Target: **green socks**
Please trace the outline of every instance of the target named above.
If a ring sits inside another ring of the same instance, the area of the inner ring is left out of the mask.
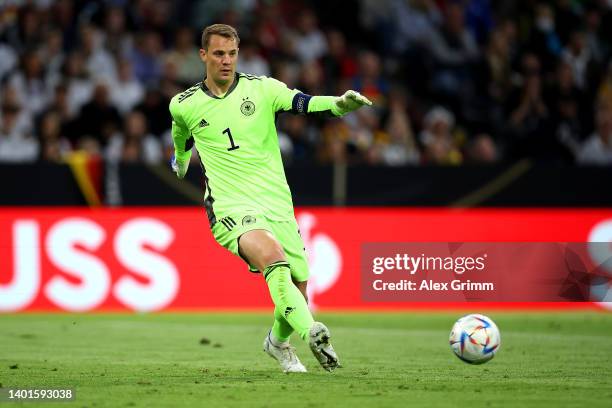
[[[275,319],[272,327],[271,332],[275,340],[282,343],[288,341],[290,336],[294,331],[294,330],[284,317],[282,312],[279,307],[275,307],[274,312],[274,317]]]
[[[289,264],[286,262],[277,262],[268,266],[264,271],[264,275],[273,301],[275,305],[275,321],[272,330],[274,337],[280,341],[287,341],[294,329],[305,341],[308,337],[310,328],[314,321],[304,297],[297,287],[292,282]]]

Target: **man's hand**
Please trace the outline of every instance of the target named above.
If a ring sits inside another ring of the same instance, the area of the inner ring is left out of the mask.
[[[189,162],[182,163],[178,162],[177,161],[175,155],[173,155],[170,162],[172,170],[176,174],[178,178],[183,179],[188,169]]]
[[[353,111],[365,105],[370,106],[372,105],[372,102],[358,92],[351,90],[349,90],[341,96],[336,98],[335,103],[335,110],[334,114],[343,115]]]

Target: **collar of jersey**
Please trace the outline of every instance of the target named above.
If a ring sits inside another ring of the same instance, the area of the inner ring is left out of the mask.
[[[231,86],[225,94],[224,96],[220,97],[212,93],[205,83],[206,76],[204,79],[200,84],[200,86],[204,93],[211,97],[211,98],[218,99],[223,99],[227,98],[236,87],[237,87],[239,79],[239,74],[237,71],[235,74],[235,79]]]

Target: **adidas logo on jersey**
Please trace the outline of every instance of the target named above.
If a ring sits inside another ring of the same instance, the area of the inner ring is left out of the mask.
[[[210,124],[204,119],[202,119],[199,124],[199,127],[202,128],[207,126]]]

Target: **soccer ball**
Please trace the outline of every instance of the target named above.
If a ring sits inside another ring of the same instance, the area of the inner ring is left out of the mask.
[[[500,348],[501,339],[499,330],[494,322],[489,318],[483,315],[477,314],[471,314],[461,317],[454,325],[450,334],[450,345],[451,349],[456,356],[463,361],[470,364],[482,364],[492,359]]]

